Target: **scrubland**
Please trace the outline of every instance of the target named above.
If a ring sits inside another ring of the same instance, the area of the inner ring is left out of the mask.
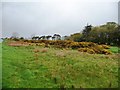
[[[45,43],[34,43],[36,42],[31,43],[29,42],[15,45],[8,41],[4,41],[2,44],[2,82],[3,88],[117,88],[118,86],[118,70],[119,66],[118,65],[118,61],[120,54],[118,53],[117,52],[118,48],[109,46],[109,47],[106,52],[108,53],[95,53],[95,50],[91,48],[93,50],[89,51],[89,47],[88,47],[84,49],[88,49],[88,51],[80,49],[80,47],[76,49],[76,46],[72,48],[64,48],[58,47],[59,45],[56,47],[51,45],[45,45]]]

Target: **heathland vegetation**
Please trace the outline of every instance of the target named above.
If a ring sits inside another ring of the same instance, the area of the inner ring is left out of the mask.
[[[58,34],[54,34],[53,36],[47,35],[49,36],[34,36],[30,39],[32,40],[25,39],[22,37],[18,38],[15,33],[11,38],[7,38],[3,40],[2,45],[2,82],[3,88],[117,88],[119,82],[118,77],[119,79],[118,71],[119,67],[118,64],[118,60],[120,56],[119,52],[120,30],[120,26],[113,22],[108,22],[107,24],[95,27],[91,25],[87,25],[84,30],[80,33],[73,34],[69,36],[64,36],[64,39],[61,40],[61,36]]]

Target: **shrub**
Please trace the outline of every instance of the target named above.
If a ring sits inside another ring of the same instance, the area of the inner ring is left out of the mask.
[[[105,49],[110,49],[110,46],[106,45],[100,45]]]
[[[77,42],[72,42],[70,46],[73,50],[74,49],[80,48],[79,43]]]
[[[105,49],[104,49],[100,51],[102,52],[102,54],[108,55],[113,53]]]
[[[111,52],[105,49],[109,49],[111,47],[107,45],[99,45],[95,43],[91,42],[77,42],[65,40],[55,40],[57,41],[49,40],[25,40],[23,41],[34,43],[36,43],[37,46],[48,47],[53,46],[57,48],[62,48],[60,49],[67,48],[78,49],[78,51],[82,52],[86,52],[92,54],[96,54],[94,53],[99,54],[111,54]],[[46,50],[41,51],[44,52],[46,52]]]
[[[112,54],[110,51],[102,48],[103,49],[96,47],[98,48],[92,47],[94,48],[79,48],[78,51],[82,52],[86,52],[90,54],[106,54],[104,55]]]
[[[87,48],[79,48],[78,51],[82,52],[86,52],[90,54],[95,54],[95,51],[93,49]]]
[[[45,47],[45,43],[40,43],[39,46],[44,47]]]
[[[19,41],[19,39],[17,38],[13,38],[14,41]]]

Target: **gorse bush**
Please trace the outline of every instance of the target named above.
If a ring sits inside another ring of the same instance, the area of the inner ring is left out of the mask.
[[[96,48],[79,48],[78,51],[82,52],[86,52],[90,54],[106,54],[104,55],[112,54],[109,50]]]
[[[77,42],[66,40],[26,40],[28,41],[24,40],[24,42],[33,43],[35,43],[37,47],[38,46],[49,47],[53,46],[55,48],[61,48],[61,49],[65,48],[78,49],[78,51],[82,52],[86,52],[92,54],[96,54],[94,53],[99,54],[113,54],[108,50],[106,50],[110,48],[110,46],[106,45],[99,45],[95,43],[91,42]]]
[[[105,49],[110,49],[110,46],[106,45],[100,45]]]
[[[112,54],[111,52],[105,49],[104,49],[100,51],[103,53],[101,54],[107,54],[105,55]]]
[[[78,51],[82,52],[86,52],[91,54],[95,54],[95,51],[93,49],[87,48],[79,48]]]

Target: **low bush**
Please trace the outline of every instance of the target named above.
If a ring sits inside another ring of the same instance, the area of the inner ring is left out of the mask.
[[[106,45],[100,45],[105,49],[110,49],[110,46]]]
[[[78,51],[82,52],[86,52],[90,54],[106,54],[104,55],[112,54],[112,52],[106,49],[100,48],[96,47],[98,48],[93,47],[91,48],[79,48]]]
[[[104,49],[100,51],[102,52],[102,54],[108,55],[113,53],[105,49]]]
[[[78,51],[82,52],[86,52],[90,54],[95,54],[95,51],[93,49],[87,48],[79,48]]]
[[[65,48],[78,49],[78,51],[85,52],[92,54],[96,54],[94,53],[99,54],[111,54],[111,52],[106,49],[109,49],[111,47],[107,45],[99,45],[95,43],[91,42],[77,42],[65,40],[54,40],[56,41],[52,40],[27,40],[26,42],[36,43],[37,46],[48,47],[52,46],[58,48],[62,48],[60,49]]]

